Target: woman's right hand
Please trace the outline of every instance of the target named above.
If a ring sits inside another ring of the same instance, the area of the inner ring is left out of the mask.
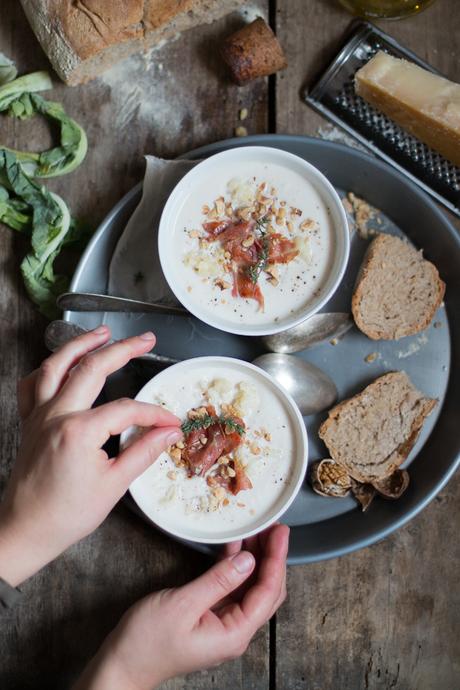
[[[182,587],[153,593],[137,603],[125,614],[77,683],[73,690],[148,690],[171,677],[214,666],[243,654],[256,631],[272,616],[286,597],[286,559],[288,547],[289,527],[282,525],[276,525],[263,533],[246,541],[226,547],[226,556],[200,577]]]

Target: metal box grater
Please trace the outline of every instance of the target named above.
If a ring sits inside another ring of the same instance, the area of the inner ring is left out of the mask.
[[[407,132],[356,95],[354,88],[354,74],[379,50],[383,50],[399,58],[405,58],[438,75],[439,73],[413,53],[400,45],[391,37],[369,22],[355,21],[350,37],[337,56],[315,84],[304,92],[304,99],[310,106],[345,130],[376,155],[395,167],[455,214],[460,216],[460,169],[438,153]]]

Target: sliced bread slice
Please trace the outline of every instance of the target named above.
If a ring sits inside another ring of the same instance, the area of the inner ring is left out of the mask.
[[[389,476],[405,461],[417,438],[425,420],[438,401],[426,397],[415,388],[405,372],[391,372],[378,378],[361,392],[353,397],[340,403],[329,411],[328,419],[320,426],[319,435],[328,448],[331,456],[335,461],[345,467],[351,477],[360,482],[371,483],[381,480]]]
[[[419,332],[427,327],[444,298],[445,285],[434,265],[423,258],[422,254],[411,245],[397,237],[381,233],[370,245],[361,268],[352,299],[352,311],[357,327],[371,339],[396,339]]]

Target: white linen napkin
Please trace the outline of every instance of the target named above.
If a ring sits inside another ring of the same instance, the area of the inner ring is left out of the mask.
[[[168,197],[177,183],[198,161],[182,160],[166,160],[146,155],[146,169],[143,184],[142,198],[128,222],[117,244],[111,260],[109,271],[108,294],[167,304],[178,304],[163,275],[159,259],[157,244],[157,232],[162,211]]]

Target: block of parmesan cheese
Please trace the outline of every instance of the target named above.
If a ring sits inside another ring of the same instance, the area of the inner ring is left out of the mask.
[[[409,61],[396,58],[380,51],[355,74],[355,87],[356,93],[407,131],[440,153],[454,164],[460,167],[460,85],[430,72]]]

